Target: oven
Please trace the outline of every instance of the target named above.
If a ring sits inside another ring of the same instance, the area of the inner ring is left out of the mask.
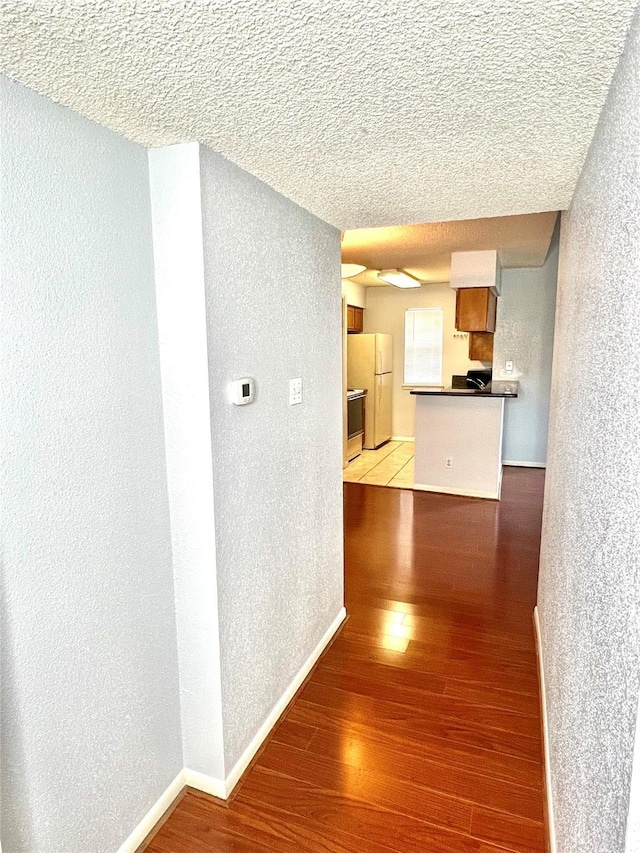
[[[362,452],[364,429],[364,409],[367,390],[359,389],[349,389],[347,393],[347,459],[350,461]]]

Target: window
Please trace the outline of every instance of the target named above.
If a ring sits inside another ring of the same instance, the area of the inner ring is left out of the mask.
[[[404,384],[414,386],[421,385],[442,386],[443,311],[439,308],[419,308],[405,310],[404,373]]]

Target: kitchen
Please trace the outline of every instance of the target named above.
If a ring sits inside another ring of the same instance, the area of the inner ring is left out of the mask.
[[[344,232],[343,241],[343,294],[345,329],[345,398],[349,395],[345,445],[344,481],[499,499],[502,465],[545,466],[557,267],[556,213],[552,213]],[[371,353],[379,362],[381,351],[393,351],[380,370]],[[495,415],[484,417],[487,406]]]

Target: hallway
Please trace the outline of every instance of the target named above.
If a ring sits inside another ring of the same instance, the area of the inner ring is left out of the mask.
[[[535,604],[544,471],[506,467],[501,503],[345,483],[346,603],[349,618],[230,802],[224,805],[198,792],[187,793],[146,849],[151,853],[194,853],[198,851],[327,851],[343,853],[428,851],[432,853],[543,853],[541,746],[532,611]]]

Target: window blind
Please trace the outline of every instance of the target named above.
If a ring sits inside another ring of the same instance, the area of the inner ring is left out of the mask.
[[[443,310],[439,308],[420,308],[405,310],[404,385],[442,385]]]

